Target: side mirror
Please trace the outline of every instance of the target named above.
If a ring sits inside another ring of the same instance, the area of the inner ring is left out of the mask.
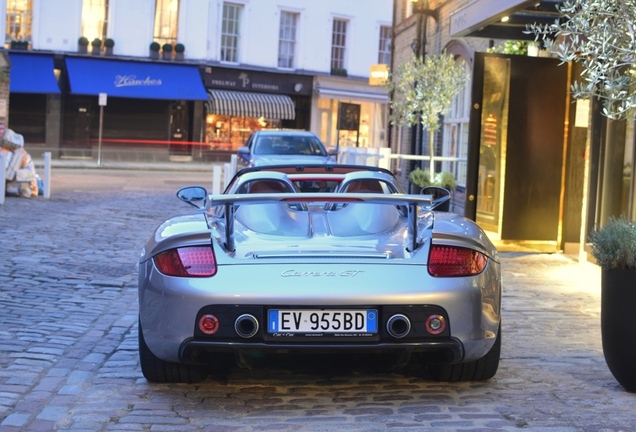
[[[436,186],[428,186],[421,189],[420,194],[425,195],[431,195],[433,199],[432,208],[437,211],[443,211],[447,212],[450,211],[450,207],[451,193],[448,189],[442,187]]]
[[[241,146],[243,147],[239,147],[237,151],[238,151],[239,154],[245,156],[249,155],[249,147],[245,146]]]
[[[197,208],[201,208],[207,199],[207,191],[205,188],[198,186],[190,186],[180,189],[177,193],[177,197],[181,200]],[[201,206],[194,203],[198,201],[202,201],[203,202]]]

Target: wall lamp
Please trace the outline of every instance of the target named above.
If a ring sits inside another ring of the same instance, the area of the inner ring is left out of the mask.
[[[439,20],[439,9],[432,9],[428,8],[428,3],[423,0],[411,0],[413,7],[413,14],[420,14],[428,16],[433,18],[437,23]]]

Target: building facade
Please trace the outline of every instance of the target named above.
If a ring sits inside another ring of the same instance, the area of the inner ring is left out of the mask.
[[[296,0],[133,0],[0,0],[0,26],[4,26],[4,45],[13,68],[9,106],[8,127],[25,136],[26,147],[35,155],[48,150],[54,157],[91,159],[201,161],[226,158],[243,144],[252,131],[264,128],[295,128],[315,131],[330,147],[341,144],[376,147],[386,146],[386,116],[388,96],[384,86],[369,86],[370,66],[390,62],[391,46],[392,5],[382,0],[370,0],[363,11],[352,2]],[[342,129],[339,119],[341,106],[355,106],[360,114],[354,129]]]
[[[457,98],[450,113],[443,119],[444,126],[436,138],[436,156],[449,157],[453,161],[440,163],[438,168],[452,171],[457,177],[459,210],[485,227],[493,237],[505,242],[526,244],[534,248],[579,254],[582,259],[588,259],[587,239],[594,228],[603,225],[609,217],[623,215],[636,220],[636,177],[634,173],[636,137],[633,122],[609,121],[600,114],[600,107],[593,101],[572,100],[569,87],[580,73],[578,64],[561,65],[558,60],[532,43],[534,35],[523,33],[529,23],[550,23],[560,16],[558,9],[559,0],[394,0],[394,65],[406,60],[414,51],[424,55],[446,51],[467,62],[472,77],[465,90]],[[392,149],[413,155],[426,154],[426,146],[417,146],[423,141],[417,128],[392,127],[389,140]],[[529,51],[523,55],[502,54],[488,51],[501,45],[506,41],[526,41]],[[407,160],[395,169],[405,176],[412,167]]]

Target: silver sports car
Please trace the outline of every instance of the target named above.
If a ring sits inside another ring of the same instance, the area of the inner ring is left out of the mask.
[[[484,232],[473,221],[438,209],[451,195],[440,188],[425,189],[418,195],[405,194],[391,172],[377,168],[341,165],[317,166],[278,166],[250,168],[239,171],[222,195],[209,195],[204,188],[196,186],[181,189],[177,196],[198,210],[170,218],[157,228],[142,250],[139,268],[139,348],[141,369],[147,380],[157,382],[194,382],[207,379],[211,365],[231,354],[243,360],[266,353],[273,355],[327,353],[378,355],[393,354],[403,362],[421,362],[432,379],[443,381],[491,379],[498,369],[501,344],[501,272],[497,251]]]

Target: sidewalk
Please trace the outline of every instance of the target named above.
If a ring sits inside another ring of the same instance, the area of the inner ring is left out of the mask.
[[[223,166],[225,162],[196,163],[192,162],[130,162],[104,161],[98,165],[96,160],[68,159],[69,160],[59,159],[51,159],[51,168],[98,169],[140,170],[161,171],[187,171],[210,172],[214,169],[214,166]],[[33,162],[39,174],[44,168],[44,159],[34,159]]]

